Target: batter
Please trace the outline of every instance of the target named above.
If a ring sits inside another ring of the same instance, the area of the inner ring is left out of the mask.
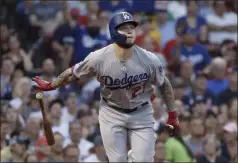
[[[154,158],[155,134],[153,128],[154,122],[152,104],[151,106],[150,98],[153,91],[152,84],[157,86],[167,105],[169,116],[167,126],[170,130],[172,134],[179,129],[179,124],[176,111],[174,109],[174,94],[170,83],[164,74],[161,62],[156,55],[136,45],[135,46],[136,28],[139,22],[134,21],[131,14],[126,12],[121,12],[114,15],[109,22],[109,29],[113,43],[103,48],[90,53],[85,60],[66,70],[57,77],[55,81],[49,82],[43,80],[38,77],[32,78],[37,84],[35,88],[45,91],[49,91],[68,84],[84,77],[96,76],[101,85],[101,100],[99,114],[99,121],[101,133],[105,150],[110,162],[127,162],[127,141],[129,140],[131,151],[132,162],[153,162]],[[173,130],[170,129],[172,125]]]

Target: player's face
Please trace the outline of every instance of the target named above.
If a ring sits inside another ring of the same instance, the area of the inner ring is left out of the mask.
[[[124,24],[118,28],[118,32],[121,34],[123,34],[127,36],[127,38],[126,43],[129,44],[134,44],[135,42],[136,37],[135,26],[133,24],[129,23],[126,23]]]

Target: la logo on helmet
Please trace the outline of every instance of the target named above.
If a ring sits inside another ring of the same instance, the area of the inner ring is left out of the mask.
[[[130,16],[126,13],[124,12],[122,13],[125,20],[131,19],[130,18]]]

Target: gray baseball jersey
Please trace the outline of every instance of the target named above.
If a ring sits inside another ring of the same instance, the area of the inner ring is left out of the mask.
[[[72,69],[73,72],[76,77],[80,78],[84,76],[96,76],[101,85],[101,96],[106,99],[105,103],[102,99],[99,111],[99,121],[101,134],[106,153],[109,159],[109,162],[127,162],[127,149],[126,145],[128,139],[132,150],[132,162],[153,162],[155,139],[153,127],[154,125],[153,110],[151,105],[145,105],[138,110],[129,114],[124,114],[112,109],[112,106],[125,109],[132,109],[146,102],[150,102],[150,96],[153,91],[152,84],[159,86],[164,83],[164,74],[160,60],[156,55],[141,48],[135,45],[134,48],[134,53],[127,61],[122,62],[115,56],[113,43],[103,48],[89,54],[89,56],[82,62],[75,65]]]
[[[85,60],[75,65],[72,69],[75,76],[79,78],[83,76],[90,76],[95,75],[100,83],[101,85],[101,96],[105,98],[111,105],[121,108],[127,109],[131,109],[149,100],[152,92],[153,92],[152,84],[155,84],[159,86],[163,83],[164,79],[164,73],[162,68],[162,64],[158,57],[154,54],[138,46],[134,45],[134,53],[127,61],[123,62],[118,59],[114,53],[113,43],[103,48],[95,51],[89,54],[85,59]]]

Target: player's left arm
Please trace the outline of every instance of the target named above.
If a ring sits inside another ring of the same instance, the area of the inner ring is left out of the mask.
[[[160,93],[163,98],[164,101],[169,111],[173,111],[175,108],[175,104],[174,104],[175,102],[173,89],[171,84],[167,77],[164,77],[164,81],[162,85],[159,88]]]
[[[179,125],[177,112],[175,106],[175,101],[173,89],[171,84],[167,77],[166,77],[162,66],[161,60],[160,62],[159,58],[154,58],[152,62],[153,62],[153,73],[156,84],[161,95],[168,109],[168,121],[166,126],[171,132],[171,134],[175,134],[173,133],[179,130]]]

